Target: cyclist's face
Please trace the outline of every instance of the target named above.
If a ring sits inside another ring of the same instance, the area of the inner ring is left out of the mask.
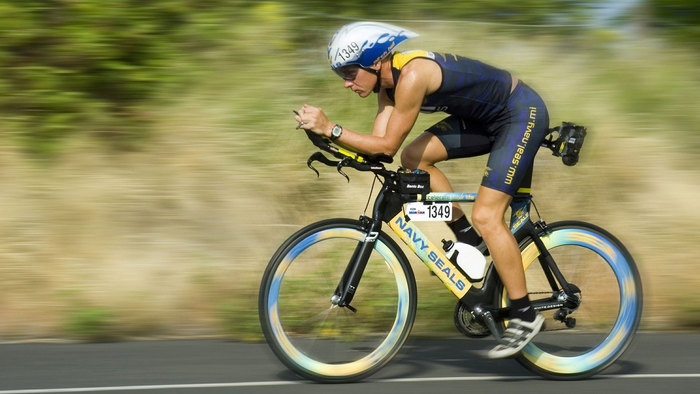
[[[336,70],[335,71],[338,75],[342,77],[344,81],[344,86],[351,89],[361,97],[368,97],[372,92],[376,83],[376,75],[364,69],[357,65],[349,65]]]
[[[358,71],[362,68],[358,65],[354,64],[353,65],[349,65],[341,67],[337,69],[334,69],[334,72],[344,80],[347,81],[352,81],[357,77]]]

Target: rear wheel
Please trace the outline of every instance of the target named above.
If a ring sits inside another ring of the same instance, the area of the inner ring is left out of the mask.
[[[365,270],[351,303],[357,312],[333,304],[331,300],[357,245],[365,239],[365,234],[357,220],[333,219],[311,225],[297,232],[284,243],[270,261],[261,284],[259,303],[260,320],[267,342],[280,360],[289,368],[304,377],[323,382],[343,382],[359,380],[371,375],[391,360],[402,346],[410,331],[415,317],[416,305],[416,289],[414,276],[410,264],[395,242],[382,232],[377,239]]]
[[[553,290],[538,260],[539,252],[533,241],[528,237],[520,243],[526,275],[528,290],[531,300],[554,299],[562,302],[563,306],[541,312],[546,319],[544,329],[523,350],[517,361],[531,370],[545,377],[556,379],[578,379],[598,373],[615,361],[624,352],[631,342],[640,322],[642,310],[642,289],[640,277],[633,258],[618,240],[601,228],[582,222],[562,222],[549,225],[549,231],[540,237],[567,281],[579,288],[575,298],[565,301],[566,296],[560,288]],[[501,285],[498,297],[504,307],[509,301]]]

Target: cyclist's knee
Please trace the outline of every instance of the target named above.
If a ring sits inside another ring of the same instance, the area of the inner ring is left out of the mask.
[[[416,169],[422,167],[423,160],[422,155],[419,149],[412,145],[409,145],[402,151],[401,156],[401,165],[406,168],[411,169]]]
[[[425,169],[433,166],[438,162],[443,161],[447,159],[447,152],[442,144],[437,137],[430,133],[424,133],[405,147],[401,154],[401,165],[410,169]]]
[[[499,216],[494,209],[481,205],[483,206],[475,206],[472,212],[472,221],[474,226],[482,236],[488,237],[488,235],[496,231],[498,226],[502,226],[502,218],[499,220]]]
[[[511,197],[504,193],[494,190],[482,187],[472,212],[472,219],[474,227],[480,232],[482,236],[487,237],[492,234],[502,231],[505,227],[505,223],[503,217]]]

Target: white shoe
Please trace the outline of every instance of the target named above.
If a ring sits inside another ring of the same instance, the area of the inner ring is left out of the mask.
[[[539,332],[545,320],[543,316],[538,313],[534,322],[526,322],[520,319],[514,319],[510,320],[509,324],[499,344],[488,352],[488,357],[494,359],[510,357],[520,352]]]

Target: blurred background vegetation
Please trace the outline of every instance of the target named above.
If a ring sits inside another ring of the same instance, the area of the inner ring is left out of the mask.
[[[0,2],[0,264],[0,339],[66,337],[98,339],[167,335],[229,335],[242,339],[260,338],[256,312],[257,285],[268,258],[287,235],[310,221],[333,216],[357,217],[363,209],[370,179],[354,173],[350,185],[329,171],[316,180],[303,163],[312,150],[294,127],[291,110],[307,102],[324,108],[332,120],[357,130],[370,130],[376,106],[373,100],[358,100],[328,69],[325,52],[330,35],[342,24],[361,19],[388,21],[422,34],[404,47],[458,53],[506,68],[538,90],[547,101],[553,121],[568,120],[588,125],[590,134],[579,166],[568,169],[544,153],[538,158],[535,191],[546,219],[585,219],[610,229],[632,248],[644,275],[646,295],[645,329],[698,329],[700,320],[696,249],[700,218],[692,196],[699,194],[700,112],[700,12],[695,1],[648,0],[604,1],[550,0],[484,0],[443,2],[422,0],[353,1],[135,0],[108,2],[93,0],[9,0]],[[421,293],[416,333],[424,333],[438,321],[449,335],[454,299],[417,264]],[[473,159],[443,165],[457,189],[475,190],[485,160]],[[420,117],[413,134],[440,120],[438,114]],[[447,227],[432,228],[437,235]]]

